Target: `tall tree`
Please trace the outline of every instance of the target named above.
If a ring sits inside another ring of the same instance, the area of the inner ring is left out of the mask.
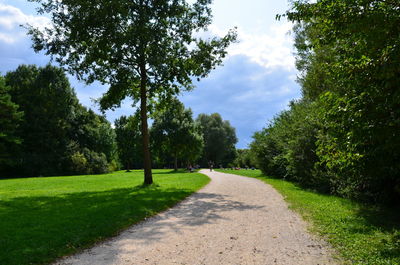
[[[174,169],[178,170],[178,160],[185,160],[185,162],[194,163],[196,159],[200,157],[203,147],[203,138],[199,129],[198,125],[193,121],[191,109],[185,109],[184,105],[177,99],[173,99],[170,105],[165,109],[155,114],[154,122],[151,131],[151,136],[156,149],[160,155],[170,153],[174,160]]]
[[[0,141],[0,154],[3,154],[2,143],[6,140],[6,150],[11,150],[14,142],[21,142],[16,153],[8,153],[8,157],[12,156],[13,166],[5,173],[9,176],[15,174],[25,176],[103,173],[117,168],[117,151],[115,137],[115,133],[110,124],[104,117],[94,113],[92,110],[88,110],[79,103],[74,91],[62,69],[49,65],[41,67],[21,65],[16,70],[6,74],[5,80],[9,88],[5,88],[6,93],[4,98],[14,100],[15,104],[5,104],[0,111],[0,124],[4,129],[4,136],[2,127]],[[20,120],[20,112],[15,113],[17,105],[24,114],[24,118]],[[1,106],[4,93],[0,93],[0,104]],[[3,92],[3,87],[0,81],[0,91]]]
[[[18,131],[18,137],[23,139],[19,161],[25,172],[19,172],[30,176],[47,175],[54,175],[58,174],[62,171],[63,165],[62,161],[65,155],[69,141],[68,133],[69,134],[71,122],[75,108],[78,103],[75,93],[71,87],[67,78],[61,69],[48,65],[43,68],[23,65],[18,67],[15,71],[9,72],[5,75],[6,83],[10,88],[11,97],[24,113],[24,121]]]
[[[130,96],[136,102],[140,101],[145,175],[143,180],[147,185],[152,183],[151,165],[147,116],[149,104],[157,98],[168,99],[183,89],[192,89],[192,77],[204,77],[221,62],[226,53],[226,48],[237,37],[233,30],[224,37],[204,40],[195,37],[194,33],[206,30],[211,21],[211,10],[209,6],[213,0],[199,0],[190,5],[184,0],[122,0],[118,1],[100,0],[71,0],[67,1],[51,0],[29,0],[42,3],[41,13],[49,13],[54,27],[43,30],[31,27],[29,33],[32,37],[35,51],[44,50],[58,62],[79,78],[91,83],[97,80],[104,84],[109,84],[110,88],[99,101],[102,109],[107,109],[119,106],[125,97]]]
[[[202,163],[205,167],[209,161],[217,165],[221,164],[226,164],[230,163],[234,160],[236,155],[236,151],[235,144],[237,143],[237,139],[235,129],[230,125],[229,121],[224,121],[218,112],[210,115],[204,114],[200,114],[197,119],[197,121],[200,125],[201,130],[204,138],[205,145],[202,157]]]
[[[23,112],[19,111],[19,106],[13,102],[9,93],[10,88],[6,86],[5,82],[4,77],[0,76],[0,173],[4,173],[3,170],[15,161],[16,149],[21,143],[21,138],[18,137],[17,130],[21,123],[23,115]]]
[[[115,120],[115,130],[117,139],[119,158],[123,165],[125,169],[129,171],[132,168],[139,168],[142,163],[142,145],[140,141],[140,113],[137,113],[133,116],[121,116],[119,119]]]

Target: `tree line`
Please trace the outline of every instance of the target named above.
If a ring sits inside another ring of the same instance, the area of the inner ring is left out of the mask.
[[[221,165],[226,166],[232,164],[236,156],[236,147],[237,139],[235,129],[230,125],[229,121],[223,120],[220,114],[216,113],[208,115],[206,114],[201,114],[194,120],[192,110],[185,108],[184,104],[174,97],[167,106],[154,112],[151,116],[153,118],[153,122],[150,128],[150,144],[152,152],[152,164],[157,168],[173,168],[175,169],[199,166],[204,167]],[[142,146],[140,131],[140,119],[138,111],[136,114],[128,117],[123,116],[115,121],[115,129],[118,144],[121,163],[123,168],[128,169],[142,167]]]
[[[0,101],[1,108],[1,136],[0,151],[2,176],[40,176],[78,174],[92,174],[108,172],[117,168],[118,158],[115,133],[110,124],[104,117],[96,114],[91,110],[86,108],[79,103],[75,93],[62,69],[49,65],[42,68],[31,65],[21,65],[14,71],[8,72],[4,77],[0,77],[1,81],[0,86],[2,97]]]
[[[0,172],[2,177],[23,176],[44,176],[106,173],[120,168],[131,169],[143,169],[143,153],[141,137],[141,125],[139,112],[129,117],[123,116],[116,120],[113,127],[104,117],[85,107],[80,103],[63,70],[50,65],[39,67],[32,65],[21,65],[14,71],[9,72],[4,76],[0,76]],[[191,110],[186,108],[178,99],[174,98],[152,114],[153,123],[150,129],[150,140],[153,152],[152,159],[154,165],[161,168],[168,167],[172,168],[192,166],[198,163],[207,167],[210,160],[216,164],[227,164],[234,159],[236,139],[235,129],[218,114],[201,114],[195,121]]]
[[[291,103],[289,109],[278,114],[266,128],[255,134],[251,149],[253,160],[266,174],[281,178],[285,178],[322,191],[347,197],[371,201],[396,202],[400,197],[400,66],[400,5],[398,1],[358,0],[321,0],[314,3],[303,1],[294,1],[292,7],[284,16],[294,23],[295,43],[297,61],[296,65],[300,73],[298,80],[302,89],[302,98]]]

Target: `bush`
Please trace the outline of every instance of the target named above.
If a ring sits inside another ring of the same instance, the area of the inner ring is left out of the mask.
[[[84,154],[83,154],[79,152],[76,152],[72,154],[70,158],[70,164],[71,162],[70,169],[72,174],[89,174],[89,169],[88,162]]]
[[[88,162],[89,174],[99,174],[108,173],[109,171],[107,159],[105,154],[103,153],[98,153],[90,150],[84,147],[83,151],[84,155]]]
[[[121,167],[120,162],[119,164],[118,160],[112,160],[108,165],[108,170],[109,172],[113,172],[119,170]]]
[[[302,184],[325,190],[329,189],[328,180],[320,177],[315,169],[315,164],[319,161],[316,152],[316,144],[320,126],[316,117],[316,113],[318,109],[318,105],[304,100],[290,103],[290,109],[281,113],[275,117],[270,126],[262,131],[257,133],[253,136],[254,141],[251,145],[251,149],[257,165],[265,174],[276,177],[291,179]]]

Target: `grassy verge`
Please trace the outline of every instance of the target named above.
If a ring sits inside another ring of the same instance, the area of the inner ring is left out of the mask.
[[[290,182],[279,179],[275,179],[264,176],[257,170],[225,170],[220,172],[222,172],[257,178],[271,185],[281,193],[292,209],[298,212],[307,220],[312,224],[312,230],[325,238],[338,252],[348,263],[364,265],[393,264],[400,264],[400,208],[387,208],[380,206],[364,204],[333,196],[320,194],[313,191],[306,190]]]
[[[61,256],[73,253],[94,243],[116,234],[128,226],[166,209],[180,201],[209,182],[208,178],[202,174],[194,173],[172,172],[168,170],[155,170],[154,175],[155,184],[147,187],[140,186],[143,182],[143,171],[121,172],[99,175],[16,179],[0,180],[0,264],[14,265],[35,264],[46,264]]]

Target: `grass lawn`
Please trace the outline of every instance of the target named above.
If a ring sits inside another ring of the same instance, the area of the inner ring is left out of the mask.
[[[354,202],[350,200],[328,195],[320,194],[310,190],[306,190],[290,182],[279,179],[270,178],[262,175],[259,170],[219,170],[217,171],[228,173],[257,178],[271,185],[281,193],[292,209],[298,212],[307,220],[312,224],[312,231],[322,235],[338,252],[343,257],[345,261],[351,264],[369,265],[390,264],[400,264],[400,209],[388,208]]]
[[[186,173],[182,172],[174,173],[169,170],[154,170],[153,175],[156,184],[148,187],[140,186],[143,182],[143,171],[134,171],[129,173],[122,171],[109,174],[99,175],[12,179],[0,180],[0,264],[8,265],[45,264],[53,261],[57,258],[80,250],[106,238],[117,234],[123,229],[147,217],[151,216],[172,206],[209,182],[208,176],[196,173]]]

